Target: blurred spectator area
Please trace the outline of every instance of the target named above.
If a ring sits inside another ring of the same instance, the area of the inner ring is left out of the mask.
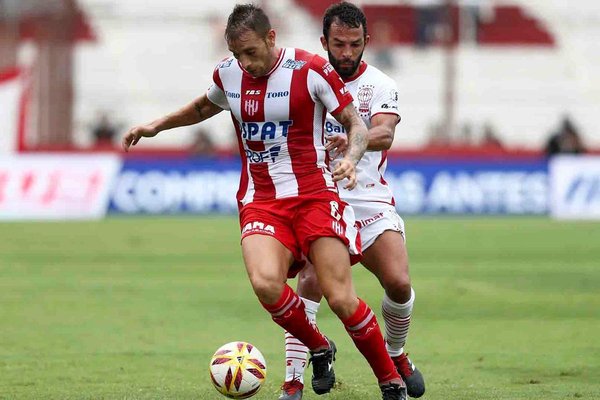
[[[27,109],[29,116],[27,123],[29,134],[28,143],[39,146],[66,145],[72,143],[73,101],[74,103],[73,70],[74,49],[77,42],[96,40],[86,17],[75,0],[0,0],[0,71],[17,70],[27,79],[26,87]],[[20,60],[20,50],[24,43],[28,43],[31,51],[35,56],[25,61]]]
[[[530,15],[520,5],[499,5],[493,6],[486,4],[490,9],[486,11],[488,18],[481,19],[476,23],[477,37],[476,42],[481,45],[529,45],[552,46],[556,43],[552,34],[541,21],[534,16]],[[421,8],[418,3],[412,4],[405,2],[377,4],[377,1],[363,1],[363,8],[368,21],[387,20],[394,26],[393,42],[399,45],[417,45],[417,34],[418,14]],[[461,34],[460,14],[468,12],[467,6],[462,6],[454,0],[450,8],[450,15],[452,31],[452,43],[456,44]],[[320,0],[296,0],[297,4],[305,8],[317,19],[321,19],[324,11],[332,2]],[[444,5],[446,1],[440,1],[439,5]],[[489,2],[480,1],[482,5]],[[439,11],[444,14],[444,9]]]
[[[365,60],[385,70],[399,85],[402,120],[397,129],[394,150],[406,153],[437,154],[454,147],[453,153],[467,155],[483,147],[485,152],[527,154],[542,154],[549,134],[562,114],[569,114],[576,122],[587,149],[600,148],[600,132],[597,126],[597,110],[600,103],[600,39],[600,2],[580,0],[566,2],[543,0],[455,0],[447,10],[445,0],[355,0],[366,12],[373,41],[365,53]],[[229,53],[222,36],[226,18],[237,0],[210,2],[192,0],[151,1],[137,0],[0,0],[0,72],[9,64],[19,64],[31,69],[37,96],[28,115],[28,148],[42,148],[47,145],[67,145],[80,149],[91,149],[96,141],[88,128],[102,109],[125,127],[146,122],[174,110],[203,93],[210,84],[214,66]],[[267,10],[278,33],[278,45],[303,48],[323,55],[319,41],[322,13],[334,1],[318,0],[262,0],[257,2]],[[142,143],[135,151],[179,151],[197,146],[197,129],[185,127]],[[202,124],[217,153],[235,151],[236,146],[227,112]],[[443,141],[438,141],[446,103],[447,73],[450,61],[453,65],[453,124],[445,128]],[[426,44],[419,42],[419,12],[432,5],[441,7],[441,13],[428,29]],[[27,5],[27,11],[6,12],[16,4]]]

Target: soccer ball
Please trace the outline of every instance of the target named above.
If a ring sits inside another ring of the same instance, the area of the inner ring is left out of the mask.
[[[254,396],[260,389],[266,377],[266,363],[264,357],[257,348],[250,344],[245,342],[238,341],[228,343],[220,347],[213,355],[210,362],[209,369],[211,380],[215,388],[222,394],[227,397],[235,399],[244,399]]]

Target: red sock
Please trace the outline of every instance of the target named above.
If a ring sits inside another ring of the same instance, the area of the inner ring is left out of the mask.
[[[396,379],[401,379],[392,361],[385,348],[385,343],[378,324],[375,315],[366,303],[359,299],[359,306],[353,315],[342,321],[347,331],[350,335],[356,346],[367,360],[380,383],[384,383]]]
[[[330,346],[326,339],[313,324],[309,322],[304,309],[304,303],[287,283],[279,300],[274,305],[267,304],[260,302],[263,306],[271,315],[274,322],[275,322],[302,342],[307,347],[311,350]]]

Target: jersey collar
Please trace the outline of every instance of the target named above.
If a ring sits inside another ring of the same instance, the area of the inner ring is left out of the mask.
[[[349,83],[356,80],[357,79],[366,71],[368,65],[367,64],[365,61],[361,61],[361,63],[358,68],[358,74],[352,77],[353,78],[343,79],[344,83]]]

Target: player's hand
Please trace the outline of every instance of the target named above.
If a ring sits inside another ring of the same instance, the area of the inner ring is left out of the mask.
[[[158,130],[151,125],[141,125],[130,129],[123,137],[122,141],[122,145],[125,152],[128,152],[130,146],[135,146],[142,137],[153,137],[158,134]]]
[[[348,147],[348,142],[347,135],[343,134],[338,134],[336,135],[328,136],[325,138],[327,141],[325,147],[328,152],[334,151],[331,153],[331,158],[334,159],[341,155],[345,154]]]
[[[337,165],[333,173],[333,181],[336,182],[340,181],[344,179],[348,179],[348,183],[343,187],[346,189],[351,190],[355,187],[357,183],[355,167],[354,163],[344,157]]]

